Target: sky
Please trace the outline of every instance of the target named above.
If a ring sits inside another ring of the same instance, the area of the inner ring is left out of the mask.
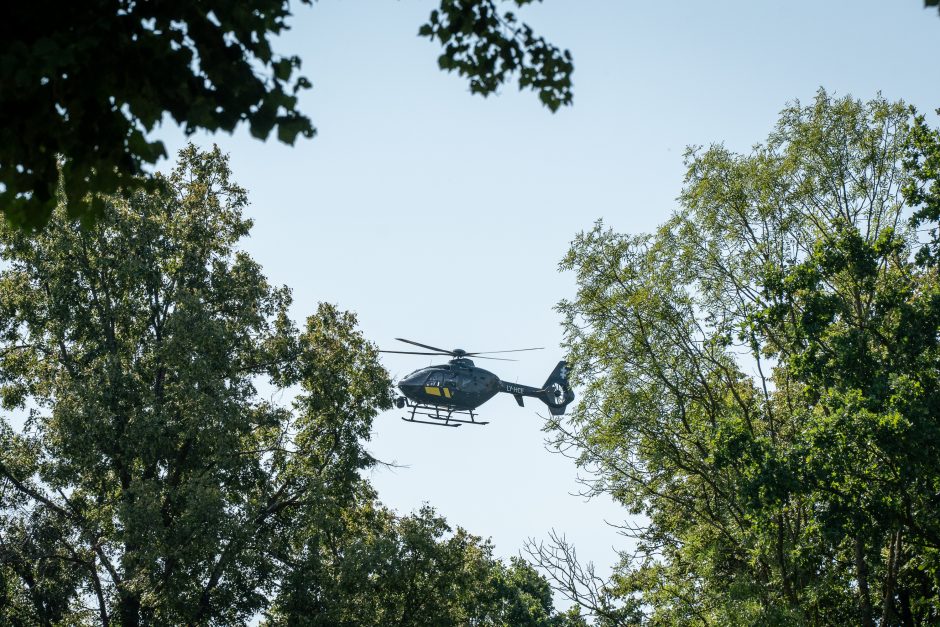
[[[510,85],[488,99],[470,94],[465,80],[437,70],[438,47],[415,34],[435,4],[434,0],[320,0],[312,6],[295,4],[290,31],[275,42],[276,52],[299,55],[314,89],[303,93],[300,106],[318,128],[317,137],[290,145],[254,140],[244,128],[231,135],[195,135],[190,140],[205,147],[214,142],[230,155],[234,179],[249,190],[254,230],[242,246],[262,264],[270,281],[294,289],[293,315],[300,324],[324,300],[356,313],[364,336],[386,350],[408,350],[396,337],[472,352],[545,346],[512,362],[476,362],[508,381],[539,386],[565,352],[556,302],[575,293],[574,277],[557,271],[573,237],[599,219],[620,232],[648,232],[667,219],[682,188],[685,147],[721,143],[741,153],[767,137],[786,102],[809,102],[821,87],[838,96],[901,98],[926,113],[940,106],[937,60],[940,56],[940,17],[919,0],[735,0],[647,2],[548,0],[516,12],[539,33],[574,55],[574,105],[552,115],[534,95]],[[501,558],[518,554],[527,539],[544,540],[552,529],[574,542],[580,557],[608,573],[618,550],[631,548],[612,525],[630,517],[608,498],[581,498],[574,461],[545,448],[544,406],[530,398],[521,409],[509,395],[499,395],[480,409],[489,426],[446,429],[401,422],[399,409],[378,416],[369,448],[376,457],[397,467],[376,469],[370,476],[382,501],[404,515],[429,502],[451,522],[493,541]],[[397,377],[440,360],[420,356],[383,355],[383,364]],[[157,132],[172,154],[188,140],[170,123]]]

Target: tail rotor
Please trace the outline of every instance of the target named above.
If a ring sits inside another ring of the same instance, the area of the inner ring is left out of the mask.
[[[575,395],[570,386],[568,379],[569,370],[566,361],[560,361],[550,375],[540,391],[539,397],[549,408],[551,415],[561,415],[565,413],[567,406],[574,400]]]

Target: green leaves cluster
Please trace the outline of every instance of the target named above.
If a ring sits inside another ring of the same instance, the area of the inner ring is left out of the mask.
[[[427,23],[419,28],[419,36],[439,41],[445,50],[438,60],[440,68],[470,78],[470,91],[485,96],[495,92],[512,74],[519,71],[519,89],[531,89],[538,92],[540,101],[553,112],[563,105],[570,105],[573,99],[571,77],[573,70],[572,56],[568,50],[562,51],[539,36],[527,24],[519,22],[517,16],[511,11],[500,12],[494,0],[442,0],[440,8],[432,12]],[[520,8],[534,0],[512,0]]]
[[[311,121],[297,109],[299,92],[312,86],[308,79],[298,74],[300,58],[276,54],[270,41],[286,30],[291,8],[286,0],[258,0],[250,4],[222,2],[215,0],[152,2],[93,0],[84,3],[18,4],[9,7],[0,26],[0,118],[6,122],[0,130],[0,211],[11,224],[34,232],[45,225],[57,204],[60,183],[64,189],[68,215],[91,223],[107,210],[97,194],[154,187],[154,180],[144,175],[147,167],[166,155],[164,144],[149,137],[157,125],[170,118],[190,135],[198,131],[231,131],[246,123],[254,137],[264,140],[275,130],[279,141],[292,145],[298,136],[310,138],[316,133]],[[520,72],[520,87],[538,90],[541,101],[553,111],[571,101],[571,59],[509,14],[498,15],[492,0],[443,0],[420,35],[439,39],[445,48],[440,67],[470,77],[473,93],[490,94],[514,72]],[[532,0],[514,0],[520,6]]]
[[[176,170],[157,179],[153,190],[106,197],[99,223],[84,229],[57,209],[50,228],[31,237],[10,225],[0,226],[0,403],[26,416],[26,428],[18,432],[0,419],[0,624],[245,625],[264,616],[267,624],[352,625],[547,625],[552,612],[548,583],[522,562],[503,563],[493,557],[491,545],[460,529],[453,531],[430,509],[402,518],[383,508],[360,473],[376,463],[365,447],[376,414],[391,405],[390,382],[373,346],[357,330],[355,316],[324,303],[297,329],[288,314],[290,291],[269,285],[255,261],[237,246],[251,226],[242,215],[247,193],[231,180],[226,157],[217,150],[202,153],[191,146],[181,152]],[[290,405],[271,401],[290,389]]]
[[[45,224],[56,204],[61,171],[70,216],[93,217],[105,210],[87,192],[111,193],[120,187],[138,188],[144,166],[166,156],[163,142],[148,139],[148,134],[168,115],[190,135],[198,129],[231,131],[245,121],[255,137],[265,139],[276,127],[279,140],[292,144],[298,135],[310,137],[315,133],[310,121],[296,110],[298,90],[310,88],[309,80],[295,75],[301,60],[275,54],[270,39],[285,30],[290,6],[285,0],[265,0],[248,5],[213,2],[133,2],[99,0],[89,3],[58,3],[52,11],[45,5],[22,4],[11,6],[0,28],[0,78],[4,86],[0,101],[0,117],[6,121],[0,134],[0,206],[10,223],[34,229]]]
[[[514,558],[508,566],[493,558],[491,545],[459,528],[455,532],[427,505],[414,515],[398,518],[386,510],[369,505],[352,511],[342,519],[342,528],[320,531],[329,534],[328,538],[313,536],[307,539],[308,549],[284,583],[282,592],[268,617],[270,625],[379,626],[389,625],[424,626],[492,625],[546,627],[553,624],[551,591],[547,582],[523,561]],[[333,554],[322,555],[315,548],[324,543]]]
[[[909,146],[904,165],[911,176],[902,189],[906,202],[913,207],[918,207],[913,218],[920,224],[926,224],[930,238],[918,251],[920,262],[936,266],[940,252],[940,231],[934,226],[940,219],[940,131],[929,128],[923,115],[915,115],[909,137]]]
[[[646,608],[641,624],[788,625],[916,625],[940,621],[940,502],[940,282],[931,256],[918,255],[917,226],[937,220],[929,208],[935,177],[935,136],[901,103],[836,99],[821,91],[811,105],[788,105],[769,141],[743,156],[718,145],[687,153],[688,172],[679,210],[655,235],[628,236],[597,226],[577,237],[561,268],[577,273],[578,297],[560,304],[577,378],[585,388],[582,403],[571,419],[551,426],[558,447],[576,450],[579,465],[592,472],[591,491],[609,494],[649,522],[634,530],[640,553],[624,559],[606,590],[625,604]]]

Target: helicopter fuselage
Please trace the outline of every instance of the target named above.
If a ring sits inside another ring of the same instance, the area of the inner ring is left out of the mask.
[[[425,405],[433,405],[453,408],[459,410],[472,410],[489,400],[501,390],[501,381],[496,375],[482,368],[476,367],[469,358],[455,358],[447,364],[430,366],[413,372],[400,380],[398,387],[405,396],[413,402]]]

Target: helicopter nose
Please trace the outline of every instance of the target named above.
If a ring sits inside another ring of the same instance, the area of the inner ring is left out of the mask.
[[[412,382],[402,381],[398,384],[398,388],[402,391],[401,392],[407,396],[417,391],[419,386]]]

